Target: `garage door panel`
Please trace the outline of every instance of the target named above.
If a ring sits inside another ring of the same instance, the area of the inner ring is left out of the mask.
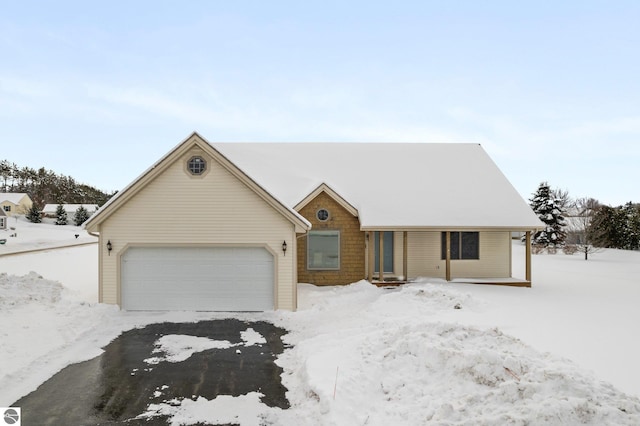
[[[129,310],[167,310],[252,311],[270,310],[274,308],[274,257],[263,247],[206,247],[133,247],[128,249],[121,259],[121,291],[123,308]]]

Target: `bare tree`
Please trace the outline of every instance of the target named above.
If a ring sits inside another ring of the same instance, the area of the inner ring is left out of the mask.
[[[575,243],[578,252],[584,253],[585,260],[588,260],[588,255],[601,251],[592,244],[589,230],[591,226],[594,216],[597,210],[601,205],[598,200],[587,197],[576,199],[575,206],[576,217],[573,224],[576,228],[576,235],[579,237]]]
[[[576,203],[569,195],[569,191],[565,189],[565,190],[557,188],[552,190],[551,193],[552,197],[555,199],[556,205],[562,210],[560,211],[566,212],[574,207]]]

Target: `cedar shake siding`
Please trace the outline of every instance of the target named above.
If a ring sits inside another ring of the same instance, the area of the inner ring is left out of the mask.
[[[307,236],[299,238],[297,255],[298,261],[298,282],[319,285],[326,285],[349,284],[365,278],[365,233],[360,230],[359,219],[350,213],[336,201],[325,192],[321,193],[300,209],[299,213],[312,224],[312,231],[332,230],[340,232],[340,257],[339,270],[309,270],[307,263]],[[329,218],[325,221],[319,221],[315,214],[321,209],[329,211]]]

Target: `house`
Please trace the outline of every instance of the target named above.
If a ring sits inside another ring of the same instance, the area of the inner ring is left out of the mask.
[[[72,218],[76,212],[81,206],[85,208],[90,216],[97,211],[99,206],[96,204],[61,204],[66,212],[68,216]],[[57,209],[60,204],[46,204],[42,211],[43,216],[53,218],[57,217]]]
[[[100,209],[84,225],[89,232],[99,234],[100,300],[131,310],[244,310],[297,309],[296,283],[305,282],[321,285],[350,283],[365,278],[373,282],[406,281],[422,276],[470,282],[531,286],[530,234],[544,226],[481,147],[476,144],[261,143],[209,143],[194,132]],[[511,235],[515,231],[525,232],[528,237],[525,278],[514,278],[511,269]],[[168,222],[163,208],[168,199],[181,208],[180,220]]]
[[[5,212],[7,216],[19,215],[23,215],[27,213],[31,207],[33,203],[28,194],[24,193],[0,193],[0,208]]]
[[[3,209],[0,209],[0,230],[5,230],[7,227],[7,216]]]

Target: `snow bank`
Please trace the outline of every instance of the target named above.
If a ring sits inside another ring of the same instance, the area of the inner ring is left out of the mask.
[[[23,276],[10,275],[5,273],[0,274],[0,339],[3,344],[0,353],[0,405],[7,406],[22,396],[33,390],[40,384],[68,364],[89,359],[101,353],[101,347],[114,337],[108,326],[96,334],[96,329],[108,321],[106,320],[119,312],[116,306],[94,305],[86,303],[73,292],[66,289],[58,282],[42,278],[35,271]]]
[[[30,273],[18,279],[14,276],[10,276],[6,273],[0,273],[0,308],[5,309],[9,309],[25,305],[29,303],[52,304],[59,302],[63,288],[60,283],[43,279],[43,277],[34,272]]]
[[[583,371],[569,361],[538,352],[515,338],[505,335],[498,329],[482,329],[440,320],[446,317],[454,321],[458,313],[466,309],[481,309],[482,305],[467,294],[441,286],[425,284],[409,285],[396,290],[386,290],[361,282],[350,286],[317,289],[310,286],[301,287],[302,298],[306,301],[305,310],[294,314],[288,325],[292,332],[285,338],[294,346],[283,354],[278,362],[285,370],[284,380],[293,407],[315,413],[315,418],[306,424],[351,424],[381,425],[396,424],[576,424],[638,424],[640,420],[640,400],[620,392]]]

